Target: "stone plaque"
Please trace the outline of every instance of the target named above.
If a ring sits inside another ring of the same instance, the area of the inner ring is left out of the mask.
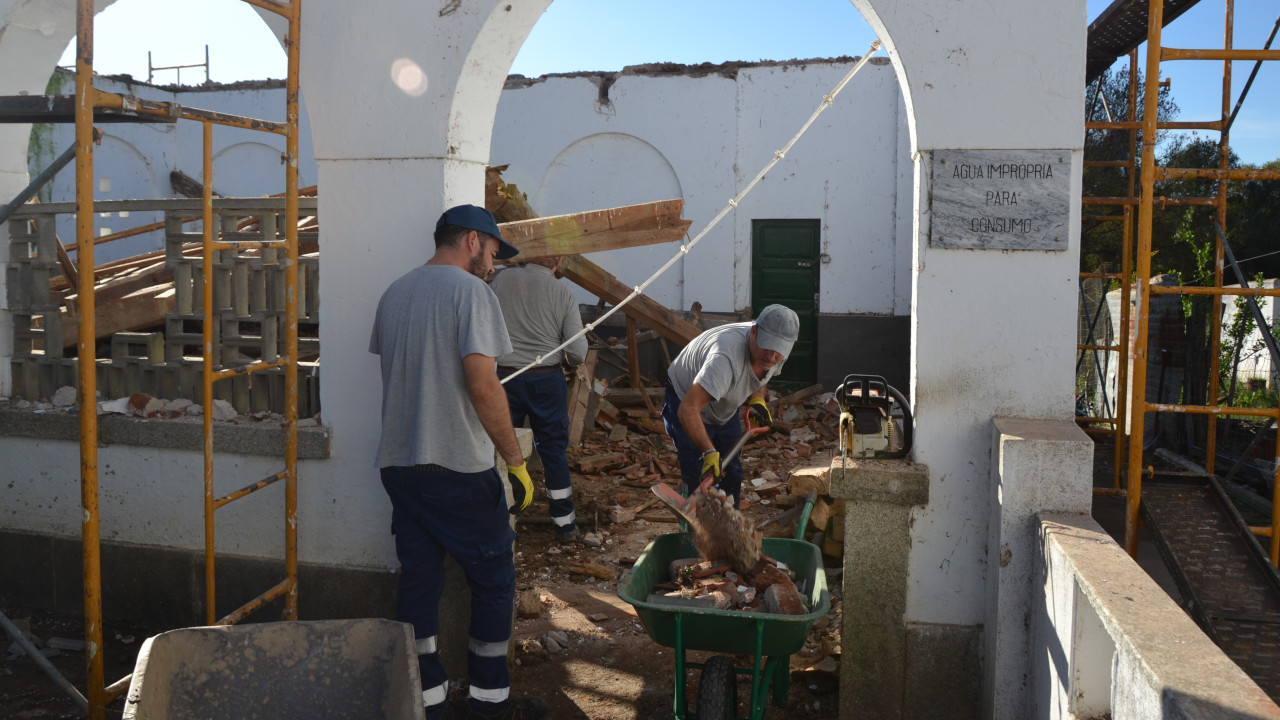
[[[1070,210],[1070,150],[937,150],[932,153],[931,200],[932,219],[930,241],[931,247],[1015,250],[1067,250]]]

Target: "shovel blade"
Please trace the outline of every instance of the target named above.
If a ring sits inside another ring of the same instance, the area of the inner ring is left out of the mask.
[[[693,522],[693,511],[696,501],[682,496],[678,491],[664,483],[659,483],[652,486],[653,493],[665,504],[689,524]]]

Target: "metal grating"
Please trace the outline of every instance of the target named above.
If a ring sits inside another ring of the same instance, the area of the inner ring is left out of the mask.
[[[1142,512],[1161,554],[1179,586],[1191,616],[1221,649],[1275,700],[1280,703],[1280,578],[1215,478],[1203,477],[1189,482],[1157,478],[1143,484]]]
[[[1117,0],[1102,12],[1088,28],[1086,59],[1086,84],[1093,82],[1119,58],[1147,41],[1149,14],[1149,0]],[[1199,0],[1164,0],[1163,23],[1166,26],[1199,2]]]

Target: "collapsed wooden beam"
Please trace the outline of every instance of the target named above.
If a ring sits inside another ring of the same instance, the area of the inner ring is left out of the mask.
[[[521,250],[516,261],[527,261],[543,257],[564,256],[561,274],[589,292],[614,305],[620,303],[632,290],[598,265],[582,257],[582,253],[678,241],[685,236],[691,221],[681,219],[683,199],[667,200],[596,211],[538,218],[517,187],[502,182],[501,173],[507,166],[489,167],[486,177],[486,207],[497,216],[503,237]],[[682,346],[701,332],[661,304],[642,294],[623,306],[626,316]]]
[[[506,222],[499,225],[503,238],[518,248],[521,253],[512,260],[522,262],[545,257],[564,256],[679,241],[686,233],[692,221],[681,219],[683,199],[673,199],[601,210]]]
[[[100,340],[116,333],[141,330],[164,324],[166,316],[175,311],[175,292],[171,282],[142,289],[131,294],[96,306],[95,321],[96,338]],[[62,338],[74,338],[78,336],[80,317],[64,307],[62,313]]]
[[[646,295],[640,294],[622,308],[623,312],[641,324],[683,347],[702,331],[696,326],[686,321],[669,309]],[[599,266],[577,255],[565,257],[560,269],[562,275],[598,297],[613,305],[618,305],[634,290]]]

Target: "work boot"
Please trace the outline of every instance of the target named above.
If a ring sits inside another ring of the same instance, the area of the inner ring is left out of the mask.
[[[426,708],[425,716],[426,720],[453,720],[461,716],[454,709],[449,702],[443,704]]]
[[[545,701],[539,697],[524,697],[510,700],[491,714],[484,714],[470,707],[467,717],[473,720],[540,720],[545,716],[547,708]]]
[[[581,539],[581,532],[575,525],[563,531],[557,529],[557,539],[560,544],[571,544]]]

